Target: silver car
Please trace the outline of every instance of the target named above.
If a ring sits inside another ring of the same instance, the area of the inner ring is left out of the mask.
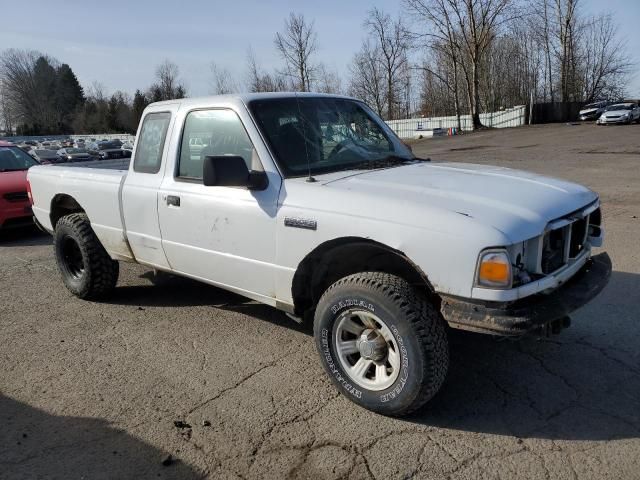
[[[640,107],[635,103],[627,102],[629,103],[620,103],[609,105],[602,114],[601,114],[596,123],[600,125],[615,124],[630,124],[634,122],[640,122]]]

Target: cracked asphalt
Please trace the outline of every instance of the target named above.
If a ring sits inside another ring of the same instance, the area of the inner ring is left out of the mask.
[[[594,302],[574,314],[572,327],[553,338],[506,341],[471,333],[451,332],[451,370],[443,390],[422,412],[401,420],[372,414],[338,395],[323,372],[308,327],[295,324],[280,312],[212,287],[176,278],[154,287],[149,270],[124,264],[115,297],[107,303],[88,303],[75,298],[63,288],[54,263],[50,237],[31,230],[1,234],[0,240],[0,478],[204,478],[221,479],[296,478],[331,479],[406,478],[640,479],[640,125],[617,127],[556,125],[521,128],[415,142],[414,152],[440,160],[492,163],[544,173],[584,183],[601,194],[608,251],[615,265],[610,284]]]

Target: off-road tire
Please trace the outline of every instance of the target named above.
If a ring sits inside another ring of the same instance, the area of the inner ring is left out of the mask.
[[[426,297],[404,280],[396,276],[378,272],[364,272],[342,278],[328,288],[319,300],[314,317],[314,335],[323,366],[336,387],[349,399],[368,409],[385,415],[400,416],[412,413],[429,401],[440,389],[446,377],[449,361],[448,343],[445,322],[438,311]],[[334,328],[340,316],[364,309],[373,313],[389,327],[400,348],[401,358],[399,375],[393,384],[383,390],[369,390],[352,381],[338,356]]]
[[[54,248],[57,264],[65,286],[77,297],[88,300],[101,300],[107,298],[114,288],[117,282],[119,273],[119,263],[111,259],[93,231],[87,216],[83,213],[75,213],[63,217],[57,222],[54,234]],[[81,264],[81,269],[71,264],[66,249],[73,248],[74,242],[77,246],[79,255],[77,262]]]

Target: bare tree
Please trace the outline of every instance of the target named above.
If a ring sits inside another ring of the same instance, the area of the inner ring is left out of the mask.
[[[458,128],[461,128],[461,110],[463,106],[459,93],[461,87],[459,73],[459,67],[456,57],[449,55],[447,47],[433,44],[426,52],[422,62],[412,67],[420,73],[419,78],[421,84],[420,93],[422,114],[430,116],[439,115],[445,116],[455,114]]]
[[[553,78],[551,55],[551,34],[549,14],[548,0],[542,0],[543,6],[540,18],[542,21],[542,44],[544,49],[545,59],[545,71],[546,69],[545,82],[548,78],[548,86],[550,99],[552,103],[555,102]]]
[[[503,15],[513,0],[447,0],[456,26],[461,38],[461,52],[466,56],[466,62],[462,63],[466,81],[473,126],[474,129],[481,127],[480,116],[480,68],[487,52],[500,27],[505,20]]]
[[[213,78],[212,83],[212,93],[218,95],[238,92],[240,89],[235,79],[229,71],[225,68],[221,68],[212,61],[211,66],[210,66]]]
[[[153,102],[158,101],[182,98],[186,97],[186,88],[179,80],[179,69],[177,65],[168,60],[166,60],[156,68],[156,82],[149,88],[149,95]]]
[[[351,76],[349,90],[350,95],[354,96],[361,99],[373,107],[378,115],[383,116],[385,107],[387,103],[387,90],[384,72],[382,68],[381,54],[380,49],[376,46],[371,45],[370,41],[365,41],[362,46],[360,51],[356,54],[349,68]]]
[[[580,57],[581,73],[581,98],[588,102],[603,98],[616,98],[622,96],[632,64],[627,54],[624,42],[616,36],[616,26],[609,15],[590,18],[583,27],[581,36],[583,41]]]
[[[339,74],[334,70],[329,69],[326,65],[320,64],[317,68],[317,91],[321,93],[340,94],[342,93],[342,83]]]
[[[458,128],[461,129],[461,111],[459,93],[459,73],[462,54],[461,52],[460,37],[454,26],[449,8],[445,0],[404,0],[405,5],[411,14],[413,14],[424,23],[431,27],[428,31],[419,33],[413,32],[414,44],[432,49],[439,60],[439,65],[445,67],[441,72],[430,68],[428,63],[424,62],[418,67],[428,74],[426,78],[435,77],[451,93],[454,103],[454,109]],[[427,92],[423,91],[423,96]]]
[[[6,104],[5,108],[12,112],[16,121],[30,122],[38,117],[39,110],[37,88],[35,78],[35,64],[38,58],[42,56],[39,52],[11,49],[3,52],[0,58],[0,74],[2,81]]]
[[[301,91],[310,91],[311,85],[314,78],[315,68],[311,58],[316,50],[316,35],[313,22],[308,23],[302,14],[291,13],[288,19],[285,20],[285,27],[283,32],[276,33],[275,44],[277,50],[285,62],[287,75],[294,79],[296,88]]]
[[[10,101],[10,97],[4,84],[4,80],[0,78],[0,118],[2,121],[3,128],[4,132],[8,135],[12,135],[16,124],[15,120],[15,116],[12,105]]]
[[[577,90],[576,65],[576,38],[577,8],[579,0],[555,0],[557,29],[557,36],[559,43],[556,53],[559,62],[560,80],[560,87],[561,101],[566,102],[571,100],[575,100],[575,94]]]
[[[249,49],[247,55],[247,83],[248,91],[253,92],[270,92],[290,90],[288,81],[284,76],[276,72],[270,74],[262,71],[258,64],[252,49]]]
[[[392,119],[397,118],[398,108],[398,97],[403,95],[396,90],[406,82],[406,66],[408,62],[408,39],[405,27],[400,19],[394,20],[387,14],[375,8],[370,11],[365,24],[376,43],[379,54],[378,58],[382,65],[382,69],[385,75],[386,87],[386,119]]]
[[[424,36],[432,39],[436,48],[444,49],[454,65],[453,72],[457,75],[457,66],[461,66],[466,86],[467,98],[474,129],[480,127],[481,91],[480,93],[481,71],[491,45],[507,18],[506,13],[513,0],[405,0],[405,4],[414,12],[420,15],[432,27]]]
[[[247,76],[248,90],[251,92],[263,92],[263,87],[261,79],[261,74],[253,51],[250,47],[247,53]]]
[[[109,95],[107,90],[105,86],[101,83],[97,81],[93,81],[87,90],[87,97],[94,101],[101,102],[107,101]]]

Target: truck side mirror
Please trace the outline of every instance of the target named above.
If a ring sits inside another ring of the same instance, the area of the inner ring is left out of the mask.
[[[251,171],[247,168],[245,161],[241,156],[205,156],[203,163],[203,185],[210,186],[245,187],[249,189],[262,190],[266,188],[268,184],[267,176],[265,172]]]

